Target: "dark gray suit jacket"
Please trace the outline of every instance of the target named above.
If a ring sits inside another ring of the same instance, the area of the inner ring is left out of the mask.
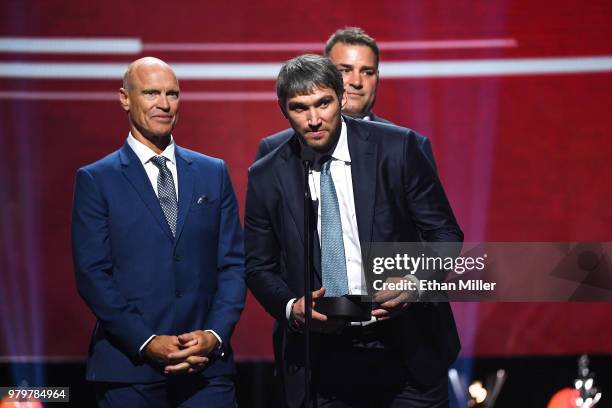
[[[303,214],[303,171],[299,156],[299,142],[296,135],[253,164],[249,170],[245,217],[245,240],[247,284],[256,298],[277,321],[274,337],[275,362],[285,386],[288,404],[298,406],[303,396],[303,378],[300,374],[303,363],[303,344],[301,336],[289,331],[284,311],[289,300],[303,295],[304,289],[302,272],[304,263],[303,244],[304,235]],[[455,219],[437,175],[420,147],[418,135],[409,129],[372,122],[346,118],[357,223],[361,242],[414,242],[422,239],[432,242],[462,242],[463,235]],[[460,347],[452,312],[448,303],[426,304],[417,302],[396,318],[376,324],[381,342],[403,361],[416,379],[424,384],[432,384],[444,378]],[[314,288],[321,288],[320,259],[313,259]],[[316,224],[310,230],[316,236]]]

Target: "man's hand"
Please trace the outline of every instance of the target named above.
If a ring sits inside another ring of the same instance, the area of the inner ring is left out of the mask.
[[[164,370],[165,374],[195,373],[203,370],[210,359],[207,357],[218,345],[219,341],[211,332],[198,330],[192,332],[181,334],[178,339],[180,350],[170,353],[169,358],[174,361],[178,361],[178,363],[173,365],[166,365]]]
[[[409,290],[381,290],[376,293],[373,298],[374,302],[380,303],[380,308],[373,310],[372,315],[376,317],[379,321],[390,319],[398,315],[408,307],[410,301],[413,301],[416,297],[418,292]],[[403,281],[409,282],[406,278],[396,277],[386,278],[386,283],[399,283]]]
[[[176,362],[169,357],[172,353],[180,351],[180,343],[177,336],[157,335],[149,342],[143,351],[144,357],[150,361],[158,365],[166,365]]]
[[[300,327],[304,325],[305,321],[305,297],[301,297],[300,299],[295,302],[292,308],[292,315]],[[312,304],[312,321],[318,321],[323,322],[327,321],[327,316],[318,312],[314,310],[314,299],[318,298],[323,296],[325,292],[325,287],[320,289],[312,292],[313,303]]]
[[[313,302],[311,327],[313,332],[324,333],[339,333],[348,324],[346,319],[329,318],[325,315],[318,312],[314,309],[315,303],[314,299],[323,297],[325,292],[325,288],[320,289],[312,292]],[[303,296],[293,304],[292,311],[292,315],[300,329],[305,325],[305,299]]]

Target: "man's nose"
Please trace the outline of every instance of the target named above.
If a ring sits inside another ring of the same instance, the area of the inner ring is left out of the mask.
[[[308,121],[308,125],[311,127],[318,127],[321,123],[321,118],[317,110],[314,107],[309,110]]]
[[[349,85],[355,88],[361,88],[362,86],[362,78],[359,72],[353,71],[352,71],[345,77],[347,81],[348,82],[344,85]]]
[[[157,102],[158,108],[159,108],[165,111],[169,110],[170,108],[170,104],[167,95],[161,94],[158,98],[158,104]]]

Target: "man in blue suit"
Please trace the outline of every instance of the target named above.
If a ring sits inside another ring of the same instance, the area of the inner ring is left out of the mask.
[[[342,108],[342,113],[353,118],[393,125],[393,123],[376,115],[372,111],[376,98],[379,79],[379,73],[378,69],[380,57],[380,52],[376,41],[359,27],[346,27],[336,31],[328,40],[325,47],[325,54],[342,74],[343,81],[346,94],[346,101]],[[256,156],[256,160],[264,156],[292,137],[294,132],[292,127],[266,137],[261,140]],[[435,170],[436,165],[430,141],[427,137],[414,132],[419,146]]]
[[[179,84],[173,71],[164,61],[146,56],[128,65],[119,94],[121,104],[129,119],[130,131],[126,142],[119,150],[77,171],[73,206],[72,243],[77,289],[97,318],[89,350],[86,378],[94,382],[99,405],[105,407],[158,407],[179,406],[235,407],[233,354],[230,345],[230,337],[243,307],[245,295],[243,238],[234,191],[224,162],[177,146],[171,134],[178,120]]]
[[[277,373],[283,385],[285,404],[292,407],[302,406],[304,398],[304,370],[303,337],[299,330],[304,322],[304,264],[310,261],[314,292],[312,297],[370,294],[376,302],[369,321],[338,327],[338,322],[314,310],[312,317],[318,331],[311,337],[314,393],[320,407],[448,407],[447,370],[459,351],[460,345],[450,306],[444,302],[411,303],[422,294],[408,291],[373,291],[365,274],[363,254],[373,242],[461,242],[463,237],[437,175],[420,147],[416,134],[409,129],[355,119],[340,114],[347,99],[341,75],[330,60],[316,55],[303,55],[290,60],[281,68],[276,85],[279,107],[295,132],[292,137],[252,165],[249,171],[245,216],[245,241],[247,284],[257,299],[275,319],[274,348]],[[310,234],[314,237],[311,260],[304,259],[304,188],[309,189],[312,198]],[[305,187],[301,157],[305,147],[314,150],[315,159]],[[414,279],[430,279],[429,271],[418,271]]]

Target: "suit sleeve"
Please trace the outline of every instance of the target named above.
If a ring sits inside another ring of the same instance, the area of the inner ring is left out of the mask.
[[[244,307],[246,292],[246,287],[244,271],[244,245],[242,228],[240,223],[236,198],[226,166],[222,163],[222,198],[219,228],[219,237],[217,253],[217,289],[212,306],[205,323],[205,329],[211,329],[221,337],[224,347],[229,346],[229,340],[236,324]]]
[[[432,166],[435,172],[436,171],[437,173],[437,165],[434,156],[430,140],[429,139],[424,137],[421,144],[421,149]]]
[[[245,217],[245,240],[247,285],[257,299],[270,314],[279,322],[286,322],[285,316],[287,303],[298,296],[290,290],[280,274],[280,247],[278,238],[273,228],[269,213],[264,205],[263,192],[258,190],[253,180],[254,176],[250,171],[247,191]]]
[[[77,173],[76,178],[72,218],[72,240],[73,258],[77,290],[99,320],[102,328],[126,355],[136,359],[139,355],[139,349],[148,338],[153,334],[153,330],[146,324],[141,314],[135,306],[127,302],[114,282],[112,274],[113,264],[109,228],[109,213],[107,203],[94,178],[86,169],[80,169]]]
[[[405,198],[412,220],[418,229],[423,240],[427,242],[443,242],[451,244],[428,248],[443,252],[430,255],[445,256],[458,256],[463,240],[463,234],[456,220],[441,183],[421,146],[416,146],[417,142],[415,138],[409,137],[405,139],[403,151],[403,181]],[[415,275],[420,279],[442,278],[445,273],[432,271],[420,271]]]

